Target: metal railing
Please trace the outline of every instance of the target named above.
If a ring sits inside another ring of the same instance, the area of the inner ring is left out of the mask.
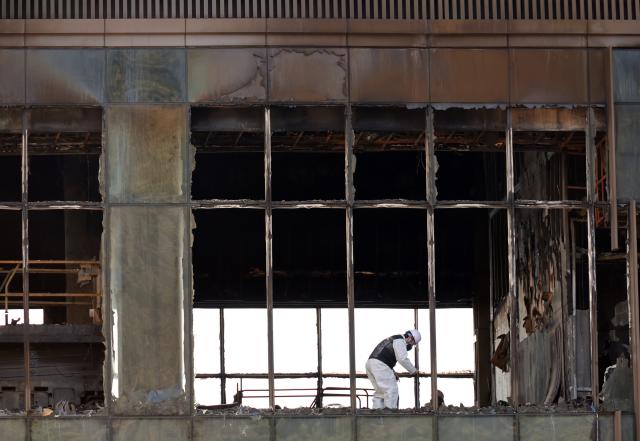
[[[0,19],[138,19],[161,18],[225,18],[248,19],[274,18],[297,19],[349,19],[463,20],[638,20],[640,16],[640,0],[0,0]]]
[[[27,272],[31,275],[58,276],[62,275],[69,276],[75,276],[75,285],[79,288],[87,288],[86,292],[75,291],[67,292],[31,292],[27,294],[29,308],[33,307],[79,305],[89,306],[94,312],[94,323],[99,324],[101,316],[100,312],[102,300],[101,277],[100,262],[92,260],[32,260],[28,262],[29,268]],[[9,310],[11,306],[17,306],[23,309],[25,296],[24,292],[16,290],[11,291],[12,283],[17,276],[24,277],[22,260],[0,260],[0,297],[3,303],[5,315],[4,324],[9,325]]]

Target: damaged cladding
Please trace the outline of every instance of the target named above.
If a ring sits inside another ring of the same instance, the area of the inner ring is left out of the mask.
[[[589,57],[536,49],[533,59],[496,50],[490,54],[497,66],[519,65],[511,74],[513,96],[498,86],[485,89],[478,101],[504,104],[473,105],[454,95],[444,60],[464,59],[465,50],[384,49],[380,59],[393,62],[392,78],[409,78],[412,90],[381,89],[384,80],[372,73],[376,49],[200,49],[108,50],[83,82],[84,93],[65,94],[33,72],[26,80],[39,83],[26,94],[29,103],[40,105],[72,100],[68,107],[4,107],[0,119],[0,166],[3,172],[2,223],[12,250],[2,259],[6,305],[22,305],[24,326],[7,318],[2,330],[4,361],[11,359],[19,381],[2,380],[2,408],[46,414],[108,415],[110,429],[122,439],[148,433],[178,439],[236,431],[285,438],[303,430],[292,421],[275,423],[271,415],[336,416],[335,421],[307,422],[321,433],[399,433],[409,414],[423,414],[424,419],[412,424],[415,438],[446,439],[467,430],[507,433],[515,423],[523,440],[540,437],[538,426],[558,423],[557,436],[591,437],[595,430],[629,424],[627,418],[592,411],[632,411],[633,368],[627,362],[638,344],[637,330],[621,317],[626,300],[632,319],[639,313],[630,293],[638,291],[635,205],[612,202],[612,180],[625,201],[633,199],[632,159],[633,106],[617,95],[611,98],[621,110],[615,123],[609,106],[591,102],[587,79],[564,91],[555,86],[533,97],[531,74],[537,63],[561,65],[551,78]],[[394,415],[366,411],[355,326],[357,310],[369,307],[406,309],[416,317],[428,308],[429,336],[422,344],[423,363],[413,391],[414,408]],[[310,372],[287,372],[279,368],[275,330],[279,308],[308,308],[315,314],[317,366]],[[438,359],[447,348],[436,336],[438,307],[474,307],[477,348],[474,371],[439,372]],[[235,335],[224,329],[233,308],[265,311],[264,369],[235,373],[226,367]],[[193,365],[193,308],[213,309],[218,322],[217,371],[200,371]],[[346,313],[347,369],[334,373],[326,367],[327,308]],[[437,401],[440,379],[474,379],[475,407],[440,406]],[[278,380],[310,378],[315,410],[274,410],[286,393]],[[57,377],[43,383],[39,363],[47,361],[77,377],[79,370],[91,378],[81,384],[66,384]],[[219,403],[193,406],[198,380],[214,379]],[[79,54],[32,52],[28,56],[47,67],[58,55],[80,70]],[[251,381],[256,379],[271,409],[251,410]],[[37,420],[29,429],[35,439],[62,423]],[[228,63],[239,67],[239,76],[211,75]],[[341,409],[325,407],[333,393],[346,398]],[[244,420],[206,420],[203,415],[253,416]],[[465,415],[483,415],[477,428],[467,429]],[[436,67],[426,77],[415,74],[430,58]],[[620,149],[614,151],[610,140],[619,125],[630,131],[617,130]],[[467,65],[480,66],[486,61],[472,51]],[[65,367],[55,354],[56,349],[75,363]],[[245,380],[243,394],[233,391],[234,380]],[[339,391],[331,390],[330,379],[343,379]],[[610,168],[612,153],[625,172]],[[43,325],[31,323],[41,309]],[[51,87],[57,90],[47,102],[43,97]],[[180,416],[193,416],[193,430]],[[387,103],[403,94],[403,105]],[[87,419],[80,431],[95,430]],[[363,416],[350,423],[345,414]],[[105,108],[87,107],[107,100]],[[72,82],[78,72],[63,73]],[[162,416],[177,417],[174,426]],[[620,252],[617,240],[629,247]]]

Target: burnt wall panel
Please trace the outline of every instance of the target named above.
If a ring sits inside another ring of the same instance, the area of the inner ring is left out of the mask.
[[[104,93],[104,73],[105,57],[104,50],[98,49],[31,49],[26,51],[26,94],[28,103],[37,104],[97,104],[103,101]]]
[[[617,105],[615,110],[616,112],[616,167],[617,197],[619,201],[623,201],[633,199],[640,200],[640,181],[638,178],[638,170],[640,170],[640,105]]]
[[[266,97],[266,49],[254,49],[248,48],[246,49],[192,49],[187,51],[188,79],[188,101],[193,102],[249,102],[264,101]]]
[[[290,102],[342,102],[347,100],[347,53],[345,49],[283,49],[269,49],[270,89],[270,97],[271,101]]]
[[[350,49],[350,75],[351,101],[356,102],[404,102],[411,103],[428,101],[428,52],[423,49],[385,49],[363,48],[361,49]]]
[[[276,439],[279,441],[300,441],[316,439],[321,439],[325,441],[349,441],[351,438],[351,419],[347,417],[339,418],[280,418],[276,420]]]
[[[590,103],[605,104],[607,99],[607,81],[608,69],[606,49],[590,49],[588,53],[589,55],[589,76],[590,98]]]
[[[109,255],[110,289],[112,312],[112,344],[113,348],[111,390],[115,413],[131,415],[151,414],[162,415],[188,414],[190,409],[186,391],[188,363],[185,346],[186,337],[185,328],[186,256],[190,247],[186,227],[189,223],[189,210],[178,207],[127,207],[111,207],[108,217],[110,228]],[[118,434],[115,439],[129,440],[150,439],[180,439],[176,438],[140,438],[135,431],[129,438]]]
[[[463,440],[486,441],[513,441],[514,437],[513,429],[514,425],[514,418],[510,416],[484,416],[480,417],[468,416],[454,417],[454,416],[439,417],[438,424],[439,440]]]
[[[185,99],[186,63],[185,49],[112,49],[107,51],[107,97],[110,102],[125,102],[129,103],[152,102],[181,102]]]
[[[2,72],[0,75],[0,103],[5,104],[13,104],[24,103],[25,99],[25,51],[21,49],[4,49],[0,51],[0,66],[2,66]]]
[[[396,415],[388,417],[361,417],[357,419],[357,431],[359,439],[365,439],[371,441],[383,441],[396,439],[400,439],[404,441],[430,441],[434,439],[433,432],[433,424],[432,417],[421,416],[417,418]]]
[[[230,418],[198,418],[194,419],[193,428],[193,441],[240,441],[244,440],[261,441],[270,441],[270,423],[268,419],[252,418]]]
[[[520,416],[520,441],[583,441],[596,439],[596,420],[594,415],[586,415],[564,416],[553,415],[547,416]]]
[[[567,103],[588,103],[587,91],[586,58],[586,50],[576,49],[512,49],[510,53],[511,73],[511,102],[516,103],[542,104]]]
[[[627,50],[616,50],[613,52],[614,86],[615,100],[618,102],[636,102],[640,103],[640,50],[633,49]]]
[[[185,200],[186,190],[184,163],[186,144],[186,107],[179,105],[168,105],[164,106],[112,106],[107,109],[106,124],[107,142],[106,153],[108,164],[108,199],[113,202],[179,202]]]
[[[107,441],[107,421],[103,419],[89,418],[59,419],[50,419],[33,419],[31,425],[31,441],[38,441]]]
[[[474,49],[433,49],[430,56],[431,98],[433,102],[470,103],[502,103],[508,101],[508,50]]]
[[[189,431],[190,424],[188,420],[175,420],[143,419],[145,420],[121,419],[112,422],[112,441],[186,441],[190,440]]]
[[[8,418],[4,417],[0,419],[0,432],[3,441],[26,441],[26,419]]]

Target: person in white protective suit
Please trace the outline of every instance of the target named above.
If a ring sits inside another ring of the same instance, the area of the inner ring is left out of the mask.
[[[384,408],[397,409],[399,397],[398,392],[397,378],[393,369],[397,362],[401,364],[410,374],[417,374],[417,370],[408,358],[408,350],[419,343],[421,339],[421,335],[417,328],[404,333],[404,335],[393,335],[380,342],[374,349],[366,363],[366,373],[375,390],[372,406],[373,409],[380,409]]]

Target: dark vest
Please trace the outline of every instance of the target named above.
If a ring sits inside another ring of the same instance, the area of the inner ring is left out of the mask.
[[[369,358],[377,359],[381,361],[393,369],[397,361],[393,347],[393,341],[397,339],[403,340],[404,345],[404,337],[401,335],[393,335],[380,342],[375,348],[371,354]]]

